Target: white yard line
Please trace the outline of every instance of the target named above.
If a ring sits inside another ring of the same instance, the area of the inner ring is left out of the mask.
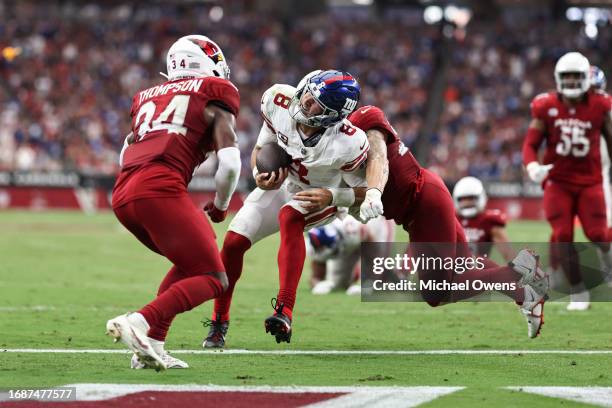
[[[544,386],[536,387],[526,386],[524,387],[506,387],[509,389],[550,397],[557,398],[604,407],[612,407],[612,387],[566,387]]]
[[[451,350],[447,349],[433,350],[257,350],[235,349],[221,350],[217,351],[196,349],[197,350],[169,350],[174,354],[230,355],[507,355],[530,354],[554,354],[577,355],[601,355],[612,354],[612,350]],[[125,354],[129,351],[121,349],[25,349],[0,349],[0,355],[2,352],[11,353],[55,353],[78,354]]]

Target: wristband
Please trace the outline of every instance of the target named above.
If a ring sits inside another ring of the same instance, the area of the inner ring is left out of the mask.
[[[345,207],[349,207],[353,205],[355,201],[355,194],[353,188],[327,188],[332,194],[332,200],[331,204],[335,206]]]

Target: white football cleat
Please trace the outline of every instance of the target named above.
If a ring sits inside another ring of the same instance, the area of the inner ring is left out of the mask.
[[[164,362],[154,349],[147,335],[149,329],[149,325],[140,313],[126,313],[108,321],[106,325],[106,333],[114,338],[115,343],[120,341],[136,354],[141,361],[146,365],[150,366],[157,371],[167,369]]]
[[[513,260],[509,262],[509,266],[515,271],[521,275],[521,278],[518,283],[522,286],[530,285],[540,293],[547,293],[549,284],[548,277],[539,266],[539,256],[529,249],[521,249]]]
[[[574,302],[572,301],[567,305],[566,310],[569,311],[585,311],[589,309],[590,307],[590,302]]]
[[[570,294],[570,302],[566,308],[567,311],[587,311],[590,307],[590,295],[588,290],[584,289],[578,292]],[[584,288],[584,285],[581,287]]]
[[[165,352],[160,355],[165,364],[167,369],[182,369],[189,368],[189,365],[185,362],[168,354]],[[131,367],[133,369],[148,369],[153,367],[147,365],[140,360],[136,354],[132,354]]]
[[[540,334],[541,328],[544,323],[544,304],[546,300],[546,295],[538,293],[536,289],[528,285],[524,286],[525,292],[525,297],[523,303],[520,307],[520,310],[527,320],[528,330],[528,338],[535,338]]]
[[[352,296],[356,296],[361,295],[361,285],[359,282],[349,286],[346,291],[346,295]]]
[[[312,288],[312,294],[317,295],[325,295],[331,293],[334,288],[334,284],[332,281],[328,280],[324,280],[319,282]]]

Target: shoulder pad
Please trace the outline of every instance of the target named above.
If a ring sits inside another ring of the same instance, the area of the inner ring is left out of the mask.
[[[238,115],[240,106],[240,97],[239,92],[235,85],[229,81],[221,78],[213,77],[206,77],[204,80],[204,86],[202,90],[208,97],[210,101],[217,101],[235,115]]]
[[[368,105],[355,110],[348,118],[355,126],[365,131],[366,132],[371,129],[376,129],[381,131],[386,134],[386,143],[391,143],[399,139],[396,131],[390,124],[382,110],[376,106]]]
[[[272,117],[273,112],[278,109],[288,109],[291,100],[295,94],[296,88],[290,85],[284,84],[275,84],[265,91],[261,100],[261,112],[264,117],[267,120]]]

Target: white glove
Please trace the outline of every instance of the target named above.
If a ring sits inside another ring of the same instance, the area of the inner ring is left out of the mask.
[[[547,177],[549,172],[552,168],[554,164],[542,165],[534,161],[527,164],[526,169],[529,177],[532,181],[536,183],[540,183]]]
[[[383,204],[381,200],[382,195],[381,191],[375,188],[371,188],[366,191],[365,198],[360,207],[360,218],[362,223],[366,223],[370,220],[376,218],[384,213]]]

